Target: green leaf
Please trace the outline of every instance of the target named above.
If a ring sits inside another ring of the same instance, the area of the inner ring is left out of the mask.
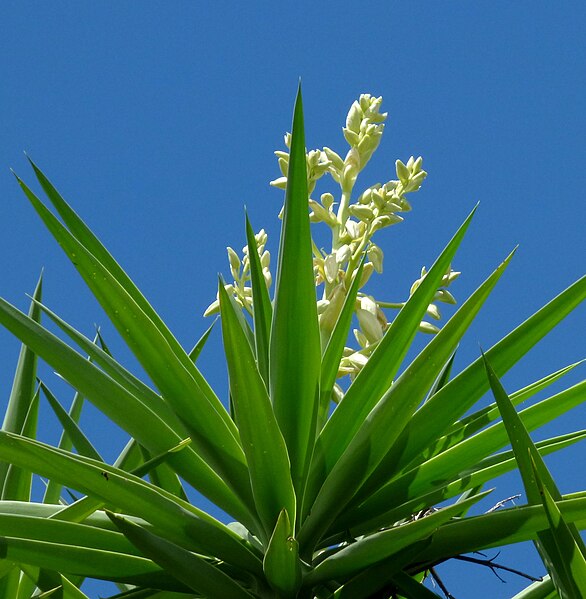
[[[43,568],[32,567],[25,564],[20,564],[19,566],[30,582],[30,593],[26,596],[19,591],[18,599],[25,596],[29,599],[36,586],[45,593],[38,596],[40,598],[53,596],[57,599],[91,599],[77,587],[65,576],[57,572],[47,570]],[[51,589],[58,589],[53,595],[48,594]],[[21,588],[25,581],[21,579]]]
[[[138,398],[164,419],[166,423],[183,436],[188,434],[181,421],[158,394],[119,363],[113,359],[107,348],[101,335],[98,330],[97,336],[104,349],[100,348],[95,342],[86,337],[62,319],[45,305],[37,302],[42,311],[88,355],[90,360],[99,365],[106,374],[120,385]]]
[[[10,464],[7,472],[2,491],[2,496],[3,500],[13,500],[26,501],[30,500],[32,485],[32,473],[27,469],[22,469],[13,464]],[[22,435],[31,438],[35,438],[38,418],[39,394],[37,389],[29,405],[29,409],[24,421],[23,426]]]
[[[146,315],[149,321],[165,339],[174,354],[195,381],[200,390],[223,418],[226,425],[235,433],[229,416],[205,379],[154,309],[129,277],[95,235],[71,208],[41,171],[29,158],[31,165],[40,184],[54,207],[71,233],[86,249],[111,275]],[[32,192],[17,178],[19,183],[37,211],[47,225],[46,215],[39,211],[39,200],[33,201]],[[68,253],[66,248],[62,246],[77,269],[75,257]]]
[[[175,578],[195,591],[203,593],[210,599],[223,599],[227,597],[238,599],[253,599],[253,596],[246,591],[235,581],[204,559],[165,539],[155,535],[134,523],[107,511],[107,514],[119,530],[142,552]]]
[[[326,423],[331,402],[331,397],[343,352],[348,336],[355,307],[356,298],[360,287],[366,254],[364,254],[347,293],[340,313],[323,354],[321,368],[320,393],[320,403],[318,423]]]
[[[313,548],[322,535],[359,489],[362,496],[368,496],[371,489],[379,487],[387,481],[392,470],[384,469],[386,457],[439,374],[511,259],[512,253],[468,299],[390,388],[368,416],[326,479],[307,518],[297,538],[305,551]],[[367,479],[367,487],[361,488]]]
[[[410,466],[428,459],[446,450],[485,427],[499,418],[500,414],[496,403],[492,403],[457,422],[434,444],[415,459]],[[552,373],[514,393],[509,397],[514,405],[518,405],[549,386],[571,371],[583,362],[578,362]]]
[[[23,429],[24,422],[35,391],[37,360],[36,354],[23,344],[20,351],[12,388],[4,416],[2,430],[20,434]],[[30,306],[28,315],[33,321],[40,322],[40,311],[33,301]],[[4,485],[8,464],[0,462],[0,494]],[[42,272],[33,293],[34,300],[40,300],[42,295]]]
[[[272,307],[268,291],[263,274],[254,232],[247,216],[246,217],[246,230],[253,299],[254,331],[256,356],[259,371],[268,390],[269,387],[269,354],[272,313]]]
[[[583,548],[583,543],[578,543],[574,535],[577,531],[576,527],[565,522],[555,502],[547,489],[542,482],[534,462],[532,462],[535,478],[549,523],[551,535],[549,537],[552,541],[546,546],[543,538],[539,539],[547,552],[548,558],[553,567],[550,573],[562,599],[580,599],[586,596],[586,558]]]
[[[419,329],[419,325],[441,282],[465,234],[473,216],[474,210],[464,222],[438,258],[419,286],[395,319],[364,367],[349,388],[344,397],[320,433],[313,458],[305,501],[308,508],[313,502],[322,483],[346,449],[356,433],[378,401],[389,388],[413,340]]]
[[[147,314],[135,299],[95,256],[61,224],[19,178],[20,185],[47,227],[71,259],[96,298],[100,303],[135,356],[189,431],[199,452],[218,472],[250,508],[252,502],[244,455],[238,439],[238,432],[217,398],[213,401],[201,388],[200,381],[194,378],[195,366],[184,351],[180,356],[177,349],[154,323],[151,314]]]
[[[542,581],[534,582],[519,593],[515,595],[512,599],[559,599],[559,596],[551,579],[549,576],[545,576]]]
[[[438,530],[434,535],[431,545],[421,553],[420,560],[422,564],[432,564],[455,555],[479,551],[534,539],[539,531],[547,529],[549,525],[543,506],[541,505],[523,506],[491,512],[486,514],[453,521]],[[557,502],[563,517],[568,522],[573,522],[581,530],[586,529],[586,496],[582,493],[566,497],[562,501]]]
[[[576,526],[565,523],[555,502],[563,499],[543,460],[536,449],[527,431],[484,352],[482,356],[491,388],[499,409],[516,458],[529,503],[542,503],[549,522],[549,530],[539,531],[538,536],[539,541],[536,545],[562,599],[577,599],[586,596],[586,549]]]
[[[263,564],[263,569],[270,585],[282,598],[292,598],[296,597],[301,584],[302,576],[297,542],[294,538],[294,527],[289,518],[287,510],[283,509],[280,513],[265,553]]]
[[[276,416],[289,452],[293,482],[298,496],[302,497],[315,439],[319,393],[319,384],[321,355],[309,217],[307,175],[301,90],[299,89],[295,103],[287,183],[276,280],[274,309],[270,343],[270,395]]]
[[[397,469],[401,469],[429,447],[440,437],[488,391],[489,387],[482,358],[478,358],[437,393],[423,406],[416,413],[407,426],[395,448],[393,458]],[[586,298],[586,275],[569,287],[492,347],[486,354],[496,374],[502,376],[541,339]]]
[[[393,580],[395,575],[408,565],[413,562],[419,553],[431,542],[431,538],[427,538],[422,541],[415,543],[404,549],[400,553],[369,567],[362,571],[337,590],[333,595],[333,599],[369,599],[379,592],[388,587],[389,583]]]
[[[441,509],[423,518],[364,537],[350,544],[331,556],[327,558],[306,575],[303,585],[309,586],[330,580],[347,580],[362,569],[400,553],[404,549],[429,537],[445,523],[466,511],[467,507],[475,503],[487,495],[488,491],[459,503]]]
[[[188,500],[187,494],[185,492],[181,481],[173,469],[166,462],[170,456],[174,453],[173,449],[158,456],[153,457],[151,453],[140,445],[140,450],[145,461],[144,466],[148,467],[147,473],[151,482],[155,485],[170,492],[181,499]],[[187,445],[191,443],[191,438],[187,437],[184,441]]]
[[[438,595],[433,592],[415,579],[404,572],[400,572],[392,578],[396,584],[399,592],[403,594],[410,599],[438,599]]]
[[[99,461],[104,461],[99,453],[94,447],[74,420],[69,415],[45,384],[41,380],[40,388],[43,392],[55,414],[59,420],[63,428],[67,433],[71,439],[74,447],[79,454],[87,456]]]
[[[272,531],[282,509],[286,509],[295,517],[296,501],[290,471],[286,445],[276,420],[266,388],[245,333],[239,323],[233,299],[227,293],[221,280],[219,286],[219,296],[224,346],[228,368],[231,394],[237,423],[249,467],[250,479],[256,508],[268,538]]]
[[[0,298],[0,322],[65,378],[68,382],[107,416],[155,454],[162,453],[182,440],[171,426],[157,415],[159,405],[147,405],[134,394],[117,383],[98,368],[37,323]],[[234,495],[208,464],[191,449],[172,457],[172,465],[182,477],[224,509],[254,529],[255,525],[249,511]]]
[[[202,351],[218,319],[216,318],[196,343],[192,350],[189,353],[189,357],[195,364]]]
[[[484,430],[417,466],[404,472],[399,476],[391,480],[365,500],[354,512],[355,523],[375,517],[387,511],[389,505],[398,503],[437,489],[438,484],[450,482],[461,477],[466,477],[482,459],[506,445],[509,439],[503,423],[498,423]],[[585,401],[586,380],[572,387],[525,409],[520,415],[526,427],[531,430],[543,425]],[[352,508],[358,502],[352,501]]]
[[[185,590],[184,586],[171,578],[150,560],[143,557],[124,554],[106,550],[98,550],[85,547],[59,544],[31,539],[20,539],[12,537],[0,537],[0,551],[5,558],[12,561],[21,562],[69,574],[86,576],[96,578],[105,578],[110,580],[173,590]]]
[[[261,570],[261,563],[241,542],[238,536],[212,517],[195,507],[131,474],[90,458],[73,454],[9,433],[0,432],[0,459],[13,463],[87,494],[108,504],[117,506],[127,513],[140,517],[149,522],[168,538],[196,551],[218,557],[252,570]],[[175,455],[184,454],[187,449]]]
[[[355,537],[380,528],[391,522],[395,522],[409,517],[413,514],[429,508],[468,490],[478,487],[516,468],[516,462],[512,451],[507,451],[479,460],[472,460],[472,465],[457,472],[457,464],[450,469],[454,474],[441,477],[439,481],[433,477],[433,466],[429,470],[429,476],[426,480],[427,486],[422,489],[420,480],[416,480],[414,487],[406,493],[405,483],[418,475],[413,472],[403,480],[399,478],[385,486],[371,498],[355,508],[348,508],[332,526],[332,530],[349,530],[351,535]],[[535,445],[543,456],[558,451],[586,438],[586,430],[541,441]],[[443,485],[440,480],[450,480]]]

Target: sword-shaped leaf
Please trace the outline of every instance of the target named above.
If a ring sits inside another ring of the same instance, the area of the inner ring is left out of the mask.
[[[249,467],[250,479],[257,512],[262,522],[267,540],[272,532],[282,509],[285,509],[295,517],[296,501],[291,478],[290,466],[286,445],[276,420],[266,387],[258,368],[250,345],[238,319],[234,300],[227,293],[221,280],[219,294],[223,339],[229,375],[230,389],[236,421]]]
[[[431,538],[427,538],[422,541],[417,542],[402,550],[398,555],[394,555],[362,571],[338,589],[333,595],[333,599],[368,599],[388,586],[398,572],[414,561],[418,554],[431,542]]]
[[[418,406],[423,400],[439,374],[512,258],[512,253],[468,299],[390,388],[368,416],[326,479],[298,536],[300,544],[305,550],[313,549],[319,538],[358,491],[367,495],[367,490],[360,487],[374,474],[368,483],[374,488],[382,486],[389,478],[389,471],[379,467],[397,440]]]
[[[160,566],[173,577],[195,591],[203,594],[210,599],[222,599],[226,598],[241,599],[253,599],[253,596],[235,581],[208,561],[165,539],[155,535],[140,526],[108,511],[107,513],[111,520],[120,531],[145,555]]]
[[[419,555],[421,564],[432,564],[448,555],[456,555],[493,548],[534,539],[539,531],[547,529],[549,525],[546,513],[541,504],[504,509],[481,515],[453,521],[436,532],[429,547]],[[563,500],[557,503],[566,522],[572,522],[581,530],[586,529],[586,496],[578,494],[565,496]]]
[[[355,537],[380,528],[391,522],[399,521],[423,510],[429,508],[468,490],[476,488],[516,468],[516,461],[512,451],[506,451],[481,460],[455,474],[455,478],[448,477],[449,482],[443,486],[438,480],[428,486],[433,490],[426,492],[416,486],[408,493],[411,498],[402,504],[400,497],[407,495],[399,491],[405,481],[394,487],[392,482],[383,488],[370,499],[357,507],[347,509],[332,526],[332,530],[349,530],[351,535]],[[547,455],[570,446],[586,438],[586,429],[577,432],[537,442],[536,446],[542,455]]]
[[[551,542],[546,547],[542,537],[541,542],[546,550],[549,561],[553,567],[549,572],[563,599],[580,599],[586,596],[586,557],[583,547],[583,543],[578,543],[574,535],[577,531],[575,525],[566,523],[556,503],[541,479],[534,461],[532,460],[535,478],[549,523],[551,533],[550,538]]]
[[[117,383],[94,365],[40,325],[0,298],[0,322],[56,370],[76,389],[111,419],[118,424],[144,446],[157,455],[180,443],[181,438],[166,421],[155,413],[156,406],[146,405],[134,394]],[[186,452],[182,452],[173,458],[172,462],[178,473],[195,487],[234,516],[249,522],[253,530],[255,526],[249,511],[204,460],[190,448]]]
[[[278,422],[287,446],[290,458],[293,483],[298,496],[302,498],[315,439],[319,393],[319,385],[321,356],[309,216],[306,160],[301,90],[299,89],[295,103],[283,220],[280,243],[270,344],[270,396]]]
[[[244,456],[238,440],[238,432],[227,416],[219,401],[211,401],[194,377],[195,366],[185,353],[188,366],[158,327],[132,296],[96,257],[75,237],[64,227],[23,182],[19,178],[19,183],[33,206],[51,233],[63,248],[134,354],[145,370],[192,435],[199,451],[223,476],[249,506],[251,500]]]
[[[465,512],[467,508],[486,496],[490,491],[486,491],[459,503],[444,508],[426,517],[364,537],[343,548],[317,565],[314,569],[307,574],[303,582],[304,586],[314,585],[329,580],[347,580],[364,568],[386,559],[402,550],[431,536],[444,524]]]
[[[318,424],[326,423],[331,403],[331,397],[343,352],[348,336],[355,307],[356,298],[360,287],[365,260],[364,255],[347,292],[343,305],[323,353],[321,369],[320,390],[320,402]]]
[[[300,587],[302,578],[301,565],[298,552],[298,544],[294,537],[294,526],[289,517],[286,509],[283,509],[279,515],[278,519],[266,550],[263,562],[263,569],[269,583],[278,594],[285,599],[290,598],[295,598]]]
[[[160,317],[137,287],[105,247],[63,198],[47,178],[29,157],[30,163],[38,180],[50,201],[71,233],[87,250],[111,275],[141,309],[151,323],[165,339],[176,358],[180,362],[193,378],[203,394],[216,409],[227,425],[234,432],[233,425],[226,411],[210,386]],[[75,258],[62,246],[73,263],[77,267]],[[26,185],[23,189],[31,201],[30,190],[25,189]],[[39,212],[46,225],[47,222]],[[23,183],[19,180],[22,188]],[[37,209],[34,201],[33,206]]]
[[[28,588],[24,588],[25,580],[21,579],[19,593],[17,599],[30,599],[36,587],[43,591],[43,594],[35,596],[39,599],[43,599],[51,597],[55,597],[55,599],[90,599],[87,595],[80,590],[70,579],[56,571],[50,571],[44,568],[33,567],[26,564],[19,564],[19,566],[28,579],[29,584]]]
[[[320,433],[313,458],[305,501],[308,509],[316,496],[321,485],[349,444],[351,440],[381,397],[389,388],[411,343],[419,329],[419,325],[441,282],[465,234],[473,216],[475,209],[466,219],[436,261],[421,283],[395,319],[364,367],[360,372]]]
[[[58,481],[67,486],[85,493],[146,520],[169,537],[196,551],[211,555],[243,567],[262,571],[260,562],[241,542],[237,535],[208,514],[197,508],[129,473],[90,458],[62,451],[33,440],[2,432],[0,436],[0,459]]]
[[[559,599],[558,593],[549,575],[544,577],[541,581],[534,582],[519,593],[515,595],[512,599]]]
[[[102,462],[103,460],[99,453],[94,447],[78,425],[69,415],[46,385],[41,380],[40,387],[64,430],[68,434],[72,441],[73,445],[78,453]]]
[[[542,503],[549,522],[549,529],[538,532],[536,546],[562,599],[580,599],[586,595],[586,549],[576,526],[567,524],[562,517],[556,504],[562,497],[553,479],[508,396],[484,352],[482,355],[489,382],[500,412],[515,455],[528,500],[530,504]]]
[[[430,492],[442,481],[449,483],[468,470],[475,467],[478,463],[506,445],[509,439],[503,423],[497,423],[419,465],[406,471],[383,486],[379,490],[363,500],[352,516],[360,518],[360,514],[371,517],[386,512],[389,502],[406,501],[415,496]],[[527,429],[532,430],[546,424],[562,414],[585,402],[586,380],[521,411],[520,417]],[[353,501],[353,507],[359,502]]]
[[[398,591],[401,593],[401,596],[409,597],[411,599],[439,599],[438,595],[404,572],[401,572],[393,577],[393,581],[397,586]]]
[[[270,335],[272,316],[272,307],[261,264],[254,232],[247,216],[246,217],[246,232],[253,298],[254,333],[256,357],[259,371],[268,390],[269,387],[269,357]]]
[[[202,351],[218,319],[215,319],[212,323],[206,330],[200,338],[196,343],[193,348],[188,354],[190,359],[195,363]]]
[[[2,430],[19,434],[22,432],[26,416],[29,411],[29,407],[34,395],[36,382],[37,355],[24,343],[21,348],[11,391],[4,415]],[[40,301],[42,294],[42,272],[34,291],[28,315],[33,321],[40,322],[41,311],[35,304],[36,300]],[[6,475],[9,465],[0,461],[0,495],[4,484]]]
[[[395,448],[393,460],[397,469],[402,469],[418,455],[427,450],[440,437],[488,391],[489,386],[482,359],[478,358],[437,393],[417,411],[407,426]],[[496,374],[501,377],[538,342],[572,311],[586,299],[586,276],[583,276],[492,347],[486,354]]]
[[[454,423],[440,439],[427,450],[419,455],[410,466],[428,459],[446,450],[467,438],[496,420],[501,415],[495,402]],[[568,366],[546,376],[541,379],[510,395],[513,405],[518,405],[557,381],[583,362],[581,361]]]

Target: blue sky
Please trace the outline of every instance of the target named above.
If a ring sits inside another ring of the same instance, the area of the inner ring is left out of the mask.
[[[371,289],[394,299],[404,297],[423,264],[429,265],[476,202],[481,206],[454,266],[463,273],[452,292],[463,300],[518,243],[520,247],[506,275],[473,326],[458,358],[460,368],[497,340],[585,272],[586,92],[585,4],[578,2],[368,2],[191,2],[4,2],[0,27],[0,195],[2,210],[0,225],[0,295],[24,309],[40,271],[45,268],[45,302],[88,336],[99,323],[118,356],[128,358],[100,309],[25,201],[8,168],[32,183],[23,149],[36,161],[137,282],[183,344],[190,347],[208,325],[201,315],[214,296],[218,270],[229,275],[224,247],[244,245],[243,210],[245,203],[255,227],[269,230],[269,248],[276,254],[282,194],[267,183],[279,175],[273,151],[282,148],[282,134],[288,130],[298,77],[303,79],[307,145],[346,151],[341,129],[349,106],[360,93],[382,94],[389,117],[381,146],[362,177],[364,185],[393,178],[394,160],[421,155],[429,175],[421,191],[412,198],[413,210],[400,226],[385,230],[379,238],[386,257],[385,273]],[[510,392],[556,369],[585,357],[585,310],[583,305],[503,380]],[[449,564],[439,569],[455,597],[509,598],[526,583],[508,574],[506,585],[476,566]],[[582,445],[548,461],[564,493],[585,488]],[[19,345],[6,331],[0,331],[0,403],[7,401]],[[91,409],[83,421],[96,445],[112,458],[118,437]],[[226,384],[217,332],[201,362],[205,374],[220,388]],[[531,546],[503,550],[500,561],[538,574],[543,570]],[[585,426],[585,407],[534,437],[541,438]],[[499,480],[498,499],[522,491],[516,477]],[[66,403],[71,392],[46,370],[46,378]],[[56,428],[45,410],[44,438],[55,442]],[[570,376],[574,382],[584,378],[584,368]]]

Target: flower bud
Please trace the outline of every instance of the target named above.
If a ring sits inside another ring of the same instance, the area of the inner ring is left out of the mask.
[[[374,270],[374,265],[370,262],[366,262],[363,268],[361,279],[359,286],[361,288],[367,283]]]
[[[270,182],[269,184],[274,187],[276,187],[282,189],[286,189],[287,183],[287,178],[288,177],[284,176],[271,181]]]
[[[434,297],[435,300],[448,304],[457,304],[456,300],[452,294],[448,290],[444,289],[439,289],[436,293]]]
[[[376,315],[377,309],[377,305],[373,297],[369,296],[363,296],[358,299],[359,309],[365,310],[369,312],[374,315]]]
[[[358,203],[363,205],[367,205],[371,203],[371,200],[372,188],[368,188],[358,197],[357,202]]]
[[[343,244],[335,253],[337,264],[341,265],[350,259],[352,253],[350,248],[347,244]]]
[[[353,216],[361,220],[368,221],[372,220],[374,218],[374,214],[372,210],[369,206],[357,204],[353,204],[349,206],[349,213]]]
[[[412,177],[406,186],[405,191],[410,192],[414,192],[419,190],[423,181],[427,175],[426,171],[420,171]]]
[[[371,230],[372,232],[402,221],[402,218],[397,215],[393,214],[384,214],[386,215],[379,216],[374,219],[372,223]]]
[[[327,147],[324,147],[323,150],[327,158],[332,164],[333,167],[341,171],[343,168],[343,161],[341,157],[334,151]]]
[[[267,266],[262,269],[263,278],[264,277],[267,288],[271,288],[270,287],[272,283],[272,276],[270,271]]]
[[[357,222],[350,220],[348,220],[345,225],[345,229],[350,238],[353,240],[358,238],[360,234],[360,230]]]
[[[230,268],[233,277],[236,281],[239,277],[239,275],[241,264],[240,259],[235,251],[230,247],[228,247],[227,250],[229,260]]]
[[[382,249],[375,244],[371,244],[367,252],[368,258],[372,263],[375,271],[379,274],[383,272],[383,261],[384,255]]]
[[[288,159],[283,158],[279,158],[278,160],[278,164],[279,168],[281,171],[282,175],[286,177],[288,173]]]
[[[442,280],[442,284],[443,286],[447,286],[457,279],[461,273],[462,272],[452,271],[450,266],[447,273],[443,276]]]
[[[329,300],[319,317],[319,326],[323,336],[328,339],[332,332],[337,322],[345,300],[345,292],[342,284],[338,284],[333,290]]]
[[[348,360],[355,369],[359,370],[363,368],[366,364],[368,360],[366,356],[358,352],[355,352],[349,356]]]
[[[313,199],[309,199],[309,206],[311,209],[313,218],[311,218],[312,222],[318,222],[323,221],[328,222],[330,219],[330,213],[323,206]]]
[[[434,325],[424,321],[422,321],[419,326],[419,331],[428,334],[436,334],[438,333],[440,329]]]
[[[370,343],[373,343],[380,340],[383,336],[383,330],[376,316],[367,310],[361,308],[355,311],[362,331]]]
[[[351,130],[346,128],[343,128],[343,133],[346,140],[348,144],[352,147],[353,147],[357,146],[360,140],[358,134]]]
[[[218,313],[220,308],[219,300],[217,299],[209,305],[205,311],[203,315],[205,317]]]
[[[360,127],[363,117],[363,111],[358,101],[354,101],[347,115],[346,122],[346,129],[347,129],[356,133],[360,132]]]
[[[270,264],[270,252],[267,250],[262,253],[262,254],[260,258],[261,266],[264,268],[268,268]]]
[[[368,340],[364,334],[358,329],[353,329],[353,332],[356,340],[362,349],[369,345]]]
[[[327,283],[331,283],[336,280],[338,273],[338,265],[335,254],[330,254],[325,258],[324,265],[324,271]]]
[[[334,203],[334,196],[330,193],[325,193],[321,195],[320,199],[323,206],[329,211],[332,206]]]
[[[441,315],[439,311],[439,310],[435,304],[430,304],[427,309],[426,311],[428,315],[436,320],[440,320],[441,319]]]
[[[422,166],[422,158],[421,156],[417,158],[413,164],[411,171],[415,174],[419,172],[421,170]]]
[[[408,169],[404,163],[400,160],[396,160],[396,169],[397,175],[403,186],[406,186],[409,180],[410,174]]]

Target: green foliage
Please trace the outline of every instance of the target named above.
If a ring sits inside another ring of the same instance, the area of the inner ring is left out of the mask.
[[[424,268],[404,301],[381,301],[361,291],[372,273],[383,271],[383,250],[372,240],[377,231],[398,223],[411,207],[405,196],[418,190],[426,176],[420,157],[396,162],[397,179],[353,193],[360,173],[380,143],[386,114],[379,113],[382,99],[364,95],[351,106],[343,133],[350,147],[344,159],[329,147],[306,152],[301,97],[298,93],[291,132],[284,137],[288,152],[277,152],[282,175],[272,185],[286,190],[274,292],[264,229],[255,235],[247,216],[244,256],[228,248],[232,284],[220,280],[218,296],[205,313],[220,312],[230,397],[219,398],[196,365],[212,326],[188,353],[115,260],[32,161],[33,170],[57,216],[21,179],[17,179],[28,200],[79,272],[150,379],[148,386],[112,357],[100,334],[90,341],[42,303],[40,281],[26,315],[0,298],[0,323],[23,342],[0,439],[0,599],[46,596],[81,599],[85,577],[114,581],[126,599],[253,598],[346,599],[437,597],[424,582],[439,562],[506,544],[534,540],[550,575],[516,596],[577,598],[586,595],[586,553],[579,531],[586,527],[586,491],[561,496],[541,457],[585,438],[584,430],[533,443],[528,433],[584,402],[586,380],[518,412],[514,407],[560,379],[577,364],[545,376],[509,397],[498,380],[586,297],[586,276],[573,284],[458,374],[451,375],[456,348],[512,258],[510,254],[440,328],[425,318],[440,319],[437,302],[456,303],[447,288],[459,274],[450,267],[475,212],[469,215],[429,270]],[[78,424],[85,399],[128,433],[129,442],[113,465],[105,463]],[[529,503],[473,515],[469,511],[490,492],[482,488],[495,477],[519,467]],[[38,405],[46,398],[64,430],[58,448],[36,439]],[[67,411],[45,381],[37,381],[37,360],[43,360],[77,391]],[[195,488],[235,520],[226,525],[189,502]],[[331,232],[331,249],[319,249],[311,236],[312,223],[323,223]],[[330,192],[310,198],[318,180],[327,175],[341,188],[338,203]],[[413,360],[405,359],[419,331],[434,335]],[[42,502],[31,500],[32,475],[49,480]],[[40,323],[43,314],[71,340],[68,344]],[[490,388],[497,403],[468,413]],[[353,321],[355,345],[348,342]],[[486,560],[490,568],[508,568]]]

